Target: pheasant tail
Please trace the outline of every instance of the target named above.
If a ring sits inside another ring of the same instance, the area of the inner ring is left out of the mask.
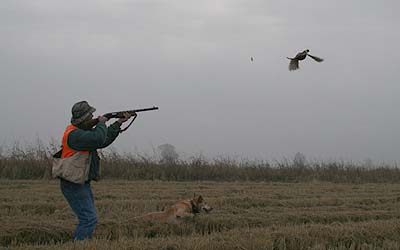
[[[291,59],[289,65],[289,69],[290,71],[299,69],[299,61],[294,59]]]

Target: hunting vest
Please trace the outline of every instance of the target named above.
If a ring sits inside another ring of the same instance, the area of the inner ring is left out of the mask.
[[[67,142],[69,133],[78,128],[71,124],[66,129],[63,136],[62,143],[62,148],[60,151],[53,155],[52,172],[53,178],[61,178],[68,181],[79,184],[82,184],[89,179],[88,178],[90,166],[90,155],[89,151],[78,151],[74,150],[69,147]]]

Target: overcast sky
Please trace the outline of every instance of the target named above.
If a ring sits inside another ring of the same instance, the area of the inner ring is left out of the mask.
[[[172,144],[181,155],[203,154],[211,158],[219,155],[272,160],[291,156],[300,151],[309,158],[321,160],[366,160],[391,162],[400,160],[400,56],[399,49],[400,39],[399,18],[400,0],[279,0],[94,0],[90,1],[28,0],[2,0],[0,6],[0,110],[2,117],[0,124],[0,145],[7,146],[17,141],[22,144],[33,142],[37,137],[46,142],[53,138],[61,142],[61,136],[71,117],[71,107],[75,102],[86,100],[97,109],[95,115],[118,110],[159,106],[159,110],[140,114],[132,127],[118,138],[112,146],[123,152],[148,152],[164,143]],[[288,72],[288,58],[305,49],[310,49],[310,54],[324,58],[321,64],[308,58],[300,63],[300,71]]]

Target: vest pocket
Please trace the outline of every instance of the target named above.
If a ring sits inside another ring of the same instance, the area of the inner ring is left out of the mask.
[[[90,154],[82,154],[78,152],[69,157],[63,158],[53,158],[52,174],[54,178],[60,177],[68,181],[80,184],[83,184],[88,178],[89,170],[90,166],[90,162],[89,160]]]

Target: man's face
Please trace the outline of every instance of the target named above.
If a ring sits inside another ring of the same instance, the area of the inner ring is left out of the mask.
[[[93,114],[90,114],[82,123],[78,125],[78,127],[85,130],[89,130],[93,128],[96,124],[95,120],[93,120]]]

